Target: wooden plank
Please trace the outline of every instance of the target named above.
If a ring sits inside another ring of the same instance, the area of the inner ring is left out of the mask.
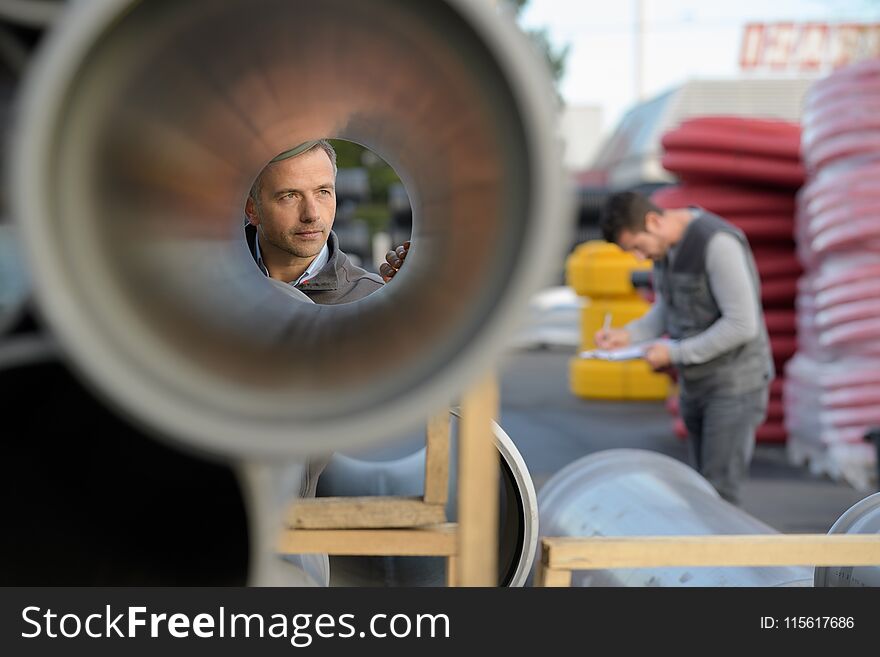
[[[498,389],[494,376],[488,375],[463,396],[459,434],[458,503],[458,586],[497,586],[498,483],[499,473],[498,457],[493,438],[491,423],[498,411]]]
[[[458,580],[458,558],[455,556],[450,556],[447,558],[446,581],[447,587],[455,587]]]
[[[552,569],[542,564],[537,568],[534,585],[537,587],[570,587],[571,583],[571,575],[572,571],[564,569]]]
[[[278,551],[283,554],[325,553],[336,555],[395,556],[448,556],[456,554],[457,546],[455,524],[448,523],[428,528],[398,529],[330,529],[324,530],[302,529],[290,529],[282,531],[278,545]]]
[[[789,566],[880,565],[880,535],[781,534],[777,535],[733,535],[563,538],[545,538],[542,561],[549,568],[570,570],[678,566]]]
[[[426,503],[446,505],[448,497],[449,475],[450,435],[450,421],[449,410],[445,408],[442,411],[430,417],[427,426],[424,500]]]
[[[392,497],[333,497],[298,500],[288,508],[286,523],[289,528],[299,529],[398,528],[440,524],[446,522],[445,506],[435,504],[427,504],[419,497]]]

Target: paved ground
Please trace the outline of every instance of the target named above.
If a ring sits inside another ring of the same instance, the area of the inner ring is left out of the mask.
[[[600,450],[623,447],[655,450],[687,463],[687,444],[673,436],[670,418],[661,403],[590,402],[576,398],[567,389],[569,350],[556,349],[513,352],[507,356],[500,368],[502,410],[501,424],[521,451],[538,490],[558,470],[580,457]],[[847,484],[812,475],[806,469],[788,465],[784,446],[758,445],[752,465],[751,476],[743,491],[743,506],[746,511],[784,533],[825,533],[845,510],[871,492],[855,490]],[[422,436],[408,436],[368,455],[376,460],[410,453],[424,444]]]
[[[502,366],[502,424],[521,450],[537,487],[567,463],[582,456],[600,450],[619,447],[653,449],[688,463],[687,444],[673,435],[670,418],[661,403],[615,403],[586,401],[574,397],[568,390],[568,351],[545,351],[511,353]],[[847,484],[812,475],[806,469],[788,464],[784,446],[758,444],[752,464],[750,478],[743,490],[743,509],[782,532],[826,532],[844,511],[871,492],[855,490]]]

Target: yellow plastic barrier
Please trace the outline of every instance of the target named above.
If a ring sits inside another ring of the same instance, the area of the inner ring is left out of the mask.
[[[581,319],[581,349],[586,350],[595,349],[594,334],[603,327],[606,316],[611,316],[611,327],[618,328],[645,314],[650,305],[638,294],[631,281],[632,271],[651,270],[651,262],[639,260],[613,244],[602,241],[590,241],[578,246],[566,261],[567,282],[579,296],[586,297]],[[574,395],[584,398],[618,400],[661,400],[667,398],[670,382],[666,375],[654,373],[644,361],[613,362],[575,358],[570,362],[570,387]]]
[[[583,350],[590,350],[596,348],[594,337],[596,332],[602,328],[607,314],[612,318],[611,326],[617,328],[643,316],[649,308],[649,304],[639,296],[634,295],[631,297],[618,299],[612,298],[606,298],[586,299],[581,312],[581,346]]]
[[[613,362],[575,358],[570,361],[570,389],[575,396],[588,399],[625,400],[665,400],[669,390],[669,380],[667,376],[653,372],[649,366],[643,361]]]
[[[572,287],[578,295],[594,299],[637,296],[636,291],[631,282],[632,271],[650,271],[652,267],[650,261],[641,261],[623,251],[614,244],[599,240],[593,240],[578,245],[566,261],[566,273],[568,285]]]

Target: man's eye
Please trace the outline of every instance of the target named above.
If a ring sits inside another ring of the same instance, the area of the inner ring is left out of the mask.
[[[329,196],[331,195],[331,191],[328,189],[323,189],[319,190],[319,193],[324,196]]]

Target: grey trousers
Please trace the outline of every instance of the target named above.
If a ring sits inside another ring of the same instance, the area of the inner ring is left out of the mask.
[[[680,401],[681,415],[687,429],[691,448],[691,458],[694,466],[715,488],[724,499],[734,504],[739,504],[741,484],[747,476],[755,444],[755,431],[765,419],[768,405],[769,388],[765,386],[757,390],[736,396],[712,394],[693,396],[683,392]]]

